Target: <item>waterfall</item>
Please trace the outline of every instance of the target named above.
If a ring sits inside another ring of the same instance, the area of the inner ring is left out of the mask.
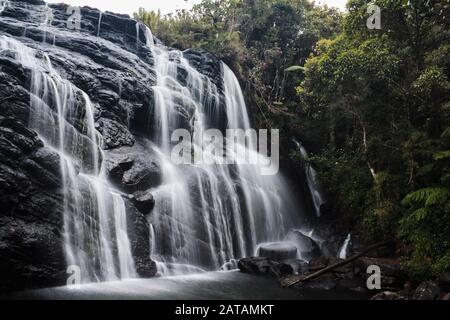
[[[348,235],[343,244],[340,250],[339,249],[338,257],[341,259],[345,259],[347,258],[348,248],[349,244],[351,240],[351,234],[348,234]]]
[[[307,184],[310,191],[316,215],[320,218],[321,212],[321,207],[324,202],[324,200],[321,192],[319,183],[317,179],[317,174],[315,170],[311,165],[312,164],[306,163],[306,172]],[[309,157],[307,152],[301,143],[295,139],[293,140],[297,147],[303,160],[308,161]]]
[[[53,14],[53,10],[48,6],[48,3],[45,3],[45,5],[43,8],[43,12],[41,13],[43,16],[43,21],[41,24],[42,29],[43,27],[44,33],[43,42],[46,42],[47,40],[47,32],[49,25],[50,27],[54,18]]]
[[[97,38],[100,34],[101,26],[103,13],[101,10],[99,13],[98,23],[97,30]]]
[[[146,44],[148,46],[153,46],[154,42],[154,38],[152,33],[149,27],[145,25],[144,26],[145,30]]]
[[[135,26],[136,30],[136,45],[140,44],[139,43],[140,26],[140,22],[136,22]]]
[[[0,2],[0,15],[9,5],[9,0],[3,0],[1,1]]]
[[[9,37],[0,36],[0,53],[13,53],[16,61],[26,68],[31,70],[30,99],[30,113],[29,126],[36,131],[47,147],[59,155],[60,161],[64,200],[64,241],[67,263],[78,266],[81,270],[82,282],[113,280],[136,276],[127,230],[125,208],[122,197],[111,189],[107,182],[101,159],[103,158],[99,145],[100,137],[94,127],[94,106],[87,94],[65,79],[54,69],[48,56],[43,52],[39,52]]]
[[[152,249],[152,259],[156,261],[160,275],[175,274],[205,270],[216,270],[221,267],[228,269],[235,264],[236,259],[252,254],[259,243],[282,240],[289,230],[299,224],[299,213],[289,189],[280,175],[270,176],[261,176],[257,166],[240,164],[231,165],[211,164],[174,165],[170,159],[171,133],[182,124],[186,124],[193,135],[194,148],[206,157],[198,138],[206,129],[223,127],[224,122],[227,129],[250,129],[250,123],[241,88],[235,75],[225,64],[221,65],[223,80],[223,93],[211,80],[192,67],[182,52],[159,45],[155,45],[151,33],[146,33],[147,43],[153,54],[156,83],[154,87],[154,107],[151,127],[155,129],[148,145],[148,150],[157,156],[162,172],[162,184],[152,190],[156,202],[155,207],[149,218]],[[261,157],[250,144],[237,146],[246,150],[251,156]],[[227,155],[236,160],[238,155],[234,150],[227,149]],[[220,114],[220,108],[225,108],[226,119]],[[180,80],[180,69],[184,77]]]

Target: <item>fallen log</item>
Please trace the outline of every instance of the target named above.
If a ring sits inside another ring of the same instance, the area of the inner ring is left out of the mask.
[[[306,276],[290,276],[285,278],[281,280],[282,287],[290,287],[303,282],[316,278],[337,268],[345,265],[349,263],[354,261],[362,256],[375,249],[386,246],[386,245],[391,244],[394,240],[391,239],[374,244],[366,248],[359,253],[347,259],[338,262],[328,266],[316,272],[310,274]]]

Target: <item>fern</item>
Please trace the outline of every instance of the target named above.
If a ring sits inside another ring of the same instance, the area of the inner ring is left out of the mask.
[[[423,205],[426,207],[428,207],[439,204],[444,204],[448,200],[450,193],[447,189],[443,188],[437,188],[429,187],[431,188],[426,188],[418,190],[409,194],[403,199],[402,204],[405,205]]]
[[[441,160],[450,158],[450,150],[446,150],[448,151],[442,151],[438,152],[433,155],[433,159],[437,161],[437,160]]]

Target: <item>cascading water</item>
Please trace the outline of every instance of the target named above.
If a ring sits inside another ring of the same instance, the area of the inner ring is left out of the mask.
[[[44,32],[43,42],[45,42],[47,41],[47,37],[48,27],[52,25],[51,24],[54,18],[52,9],[47,5],[47,2],[43,8],[43,11],[41,12],[42,18],[41,28],[43,28]]]
[[[173,274],[191,272],[199,269],[216,270],[222,266],[231,267],[236,259],[253,254],[258,243],[282,240],[291,227],[299,225],[299,216],[291,194],[281,176],[261,176],[258,166],[237,163],[233,165],[210,164],[174,165],[170,159],[171,133],[188,120],[188,128],[193,136],[194,149],[204,157],[210,156],[203,152],[199,136],[209,128],[222,128],[225,121],[227,129],[250,129],[250,123],[241,88],[233,72],[224,64],[222,65],[223,81],[223,92],[207,77],[201,74],[189,64],[182,52],[154,44],[153,38],[147,32],[147,41],[154,57],[154,67],[157,81],[153,88],[155,100],[151,127],[155,129],[152,138],[153,143],[149,147],[159,160],[162,171],[162,184],[153,190],[156,203],[149,221],[151,226],[152,258],[158,262],[158,271],[162,274]],[[248,145],[237,145],[255,157],[260,157],[252,147],[251,141]],[[227,149],[227,156],[234,160],[239,160],[234,150]],[[220,109],[223,105],[225,109],[226,119],[221,116]],[[185,77],[180,80],[180,69]]]
[[[135,269],[127,233],[125,206],[121,196],[110,189],[102,165],[102,157],[98,142],[99,138],[94,126],[94,107],[87,94],[80,90],[67,80],[63,79],[53,67],[47,55],[6,36],[0,36],[0,55],[14,56],[14,59],[24,67],[31,70],[30,105],[30,127],[36,131],[47,147],[59,154],[65,207],[64,212],[64,227],[65,249],[68,264],[80,267],[82,282],[113,280],[123,278],[136,277]]]
[[[315,211],[317,216],[320,217],[321,213],[321,207],[324,202],[324,200],[321,192],[319,183],[317,179],[317,174],[315,170],[311,165],[312,164],[307,163],[306,168],[306,174],[308,187],[310,191]],[[301,143],[295,139],[293,140],[297,147],[303,160],[308,161],[309,157],[307,152]]]
[[[9,1],[7,0],[2,0],[4,1],[0,1],[0,14],[5,10],[8,5],[9,7]]]
[[[351,240],[351,234],[348,234],[348,235],[343,244],[338,254],[338,258],[342,259],[346,259],[347,257],[348,251],[348,247]]]
[[[101,26],[102,21],[103,13],[104,12],[100,11],[98,20],[97,31],[97,38],[100,34]]]

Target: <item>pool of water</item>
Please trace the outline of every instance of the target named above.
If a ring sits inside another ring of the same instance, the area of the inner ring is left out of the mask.
[[[312,300],[321,299],[325,300],[342,299],[348,300],[365,299],[366,297],[360,294],[331,291],[316,291],[300,292],[293,289],[281,288],[276,279],[270,279],[246,274],[236,271],[228,271],[226,272],[211,272],[199,274],[147,279],[135,279],[120,281],[88,284],[71,287],[59,287],[34,290],[16,293],[7,297],[7,299],[56,299],[60,300],[75,299],[85,299],[106,300],[110,299],[181,300]]]

